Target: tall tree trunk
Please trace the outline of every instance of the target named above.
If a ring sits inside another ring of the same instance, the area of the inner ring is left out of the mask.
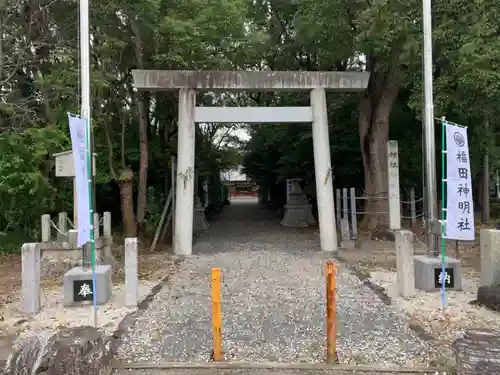
[[[363,225],[366,229],[373,230],[381,227],[388,228],[388,172],[386,146],[389,139],[389,119],[393,104],[399,94],[398,75],[397,67],[388,76],[375,72],[371,74],[369,85],[360,102],[359,109],[359,124],[360,144],[363,163],[365,182],[365,203]],[[370,64],[373,71],[374,64]]]
[[[144,222],[147,206],[147,189],[148,167],[149,160],[148,141],[147,132],[148,134],[148,112],[146,102],[147,102],[142,93],[138,93],[141,97],[138,102],[139,116],[139,146],[140,150],[138,191],[137,202],[137,224],[140,229]]]
[[[124,227],[125,237],[136,237],[137,233],[137,229],[134,211],[133,192],[133,174],[132,170],[128,169],[121,171],[118,183],[120,191],[120,200]]]
[[[137,225],[135,217],[133,194],[133,171],[126,166],[125,153],[125,134],[128,120],[124,116],[122,109],[122,101],[117,98],[115,106],[111,105],[109,109],[118,114],[121,127],[119,134],[121,135],[120,150],[120,173],[116,173],[113,163],[114,157],[114,152],[110,129],[107,121],[104,122],[104,127],[108,148],[108,167],[113,180],[118,184],[120,192],[120,202],[124,231],[126,237],[136,237],[137,233]]]
[[[490,184],[489,161],[489,154],[490,142],[486,141],[483,157],[482,176],[482,183],[481,206],[481,222],[487,224],[490,220]],[[489,122],[487,118],[484,125],[484,132],[488,141],[492,136],[490,131]]]
[[[137,224],[140,232],[143,225],[146,213],[147,205],[147,188],[148,166],[149,159],[148,144],[149,105],[149,96],[142,92],[136,94],[139,119],[139,139],[140,145],[139,176],[137,202]],[[131,27],[134,34],[134,38],[135,52],[137,65],[139,69],[144,69],[144,63],[142,43],[138,26],[135,21],[131,17]]]

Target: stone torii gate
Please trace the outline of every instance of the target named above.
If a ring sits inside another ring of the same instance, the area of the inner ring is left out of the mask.
[[[195,123],[288,123],[295,122],[312,124],[315,170],[321,249],[328,252],[334,252],[338,250],[334,203],[326,98],[326,90],[348,92],[364,91],[367,87],[370,73],[287,71],[283,72],[267,71],[188,71],[132,70],[135,87],[139,90],[179,90],[177,174],[174,235],[175,244],[174,248],[177,255],[192,255],[193,214],[194,200]],[[203,91],[310,91],[311,106],[303,107],[196,107],[196,90]]]

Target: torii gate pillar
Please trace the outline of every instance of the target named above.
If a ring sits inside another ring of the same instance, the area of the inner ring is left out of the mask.
[[[285,123],[295,122],[312,123],[315,170],[321,249],[327,252],[334,252],[338,250],[333,189],[326,100],[325,90],[354,92],[366,90],[370,73],[342,72],[326,72],[288,71],[284,72],[226,71],[162,71],[132,70],[135,87],[139,90],[179,90],[178,145],[176,201],[174,240],[176,254],[185,256],[192,255],[193,210],[194,200],[195,122],[250,123],[264,123],[268,122]],[[264,108],[248,107],[244,108],[222,107],[196,107],[196,90],[211,91],[249,90],[254,91],[310,91],[311,106],[305,107],[274,107]]]
[[[175,244],[174,248],[177,255],[187,256],[192,254],[193,232],[194,198],[195,174],[195,122],[196,90],[188,88],[181,88],[179,92],[178,131],[178,144],[176,192],[174,238]]]
[[[317,195],[318,217],[319,224],[321,249],[328,252],[334,252],[338,250],[338,246],[336,225],[334,203],[334,197],[332,180],[333,178],[331,164],[328,123],[325,90],[321,88],[311,90],[312,127],[316,190]]]

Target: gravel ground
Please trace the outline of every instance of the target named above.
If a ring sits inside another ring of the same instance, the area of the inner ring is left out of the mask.
[[[462,291],[447,291],[446,298],[446,309],[443,314],[441,307],[441,293],[429,292],[417,290],[415,296],[408,298],[403,298],[398,295],[397,282],[397,276],[395,272],[384,270],[371,271],[371,280],[385,289],[386,293],[393,300],[393,305],[410,317],[429,334],[444,343],[450,343],[461,337],[465,330],[483,328],[494,329],[500,331],[500,320],[497,312],[488,309],[470,302],[477,300],[477,291],[480,285],[479,278],[471,276],[467,277],[465,271],[462,276]]]
[[[209,274],[212,267],[221,267],[223,276],[222,295],[223,337],[226,359],[251,361],[320,362],[324,360],[324,265],[327,255],[319,251],[319,241],[314,231],[285,229],[279,226],[279,220],[262,207],[247,202],[230,205],[215,221],[208,232],[197,240],[193,256],[183,262],[169,287],[159,292],[147,310],[141,313],[134,328],[124,337],[116,358],[125,362],[150,361],[208,361],[211,353],[211,311]],[[430,348],[409,329],[403,317],[384,304],[346,268],[339,264],[337,280],[338,355],[341,363],[407,365],[425,362]]]

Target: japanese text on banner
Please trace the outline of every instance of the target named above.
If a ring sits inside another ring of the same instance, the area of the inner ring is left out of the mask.
[[[475,236],[473,200],[470,167],[469,151],[467,133],[467,128],[446,124],[446,155],[447,163],[446,167],[447,175],[446,181],[447,187],[447,193],[445,237],[449,239],[472,241]]]
[[[69,116],[69,122],[72,145],[72,151],[74,164],[77,206],[78,207],[77,218],[77,246],[81,247],[90,240],[90,217],[88,171],[86,160],[86,142],[85,138],[86,128],[86,120],[70,115]]]

